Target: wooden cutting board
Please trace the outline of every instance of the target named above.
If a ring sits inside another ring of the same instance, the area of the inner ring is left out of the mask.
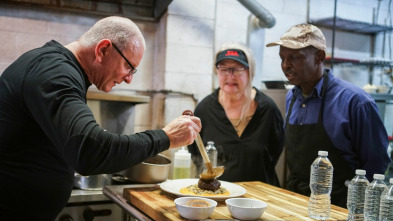
[[[266,210],[261,217],[260,220],[313,220],[308,217],[308,212],[307,208],[308,202],[308,197],[260,182],[238,182],[237,184],[245,188],[248,192],[241,197],[259,199],[266,202],[268,206]],[[123,197],[134,206],[155,220],[184,220],[177,211],[174,200],[178,197],[161,190],[157,185],[157,187],[143,188],[125,188],[123,191]],[[218,201],[218,204],[210,218],[211,219],[233,219],[228,210],[225,204],[225,201]],[[332,205],[330,220],[346,220],[348,212],[346,209]]]
[[[177,211],[174,201],[176,198],[176,196],[171,194],[167,194],[163,191],[159,187],[145,188],[125,188],[123,191],[123,195],[126,200],[153,219],[154,220],[182,220],[182,218]]]

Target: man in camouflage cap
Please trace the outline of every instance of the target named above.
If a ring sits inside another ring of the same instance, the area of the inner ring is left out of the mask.
[[[332,203],[346,208],[347,187],[344,182],[353,178],[355,169],[363,169],[367,171],[367,176],[370,181],[374,173],[384,174],[391,159],[387,156],[388,138],[387,132],[381,119],[374,99],[362,89],[335,77],[330,69],[324,69],[323,63],[325,59],[326,41],[322,31],[315,26],[308,24],[300,24],[292,27],[277,41],[267,44],[267,47],[274,46],[280,46],[279,55],[281,59],[281,67],[290,84],[296,86],[286,94],[285,138],[286,158],[290,172],[290,176],[287,182],[286,188],[293,191],[309,196],[310,166],[317,156],[319,150],[329,151],[328,157],[332,163],[334,168],[333,180]]]

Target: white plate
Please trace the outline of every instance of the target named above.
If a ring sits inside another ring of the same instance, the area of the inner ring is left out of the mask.
[[[172,194],[174,194],[178,196],[196,196],[203,197],[211,199],[220,200],[222,200],[230,198],[237,197],[244,195],[246,193],[246,189],[236,184],[220,180],[221,184],[221,186],[229,191],[230,195],[226,196],[201,196],[197,195],[185,194],[180,193],[180,189],[184,187],[186,187],[190,185],[197,184],[199,179],[177,179],[173,180],[168,180],[160,184],[161,189]]]

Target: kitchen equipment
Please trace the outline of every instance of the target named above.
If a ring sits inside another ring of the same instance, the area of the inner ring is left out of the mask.
[[[122,171],[119,173],[129,179],[139,183],[144,183],[148,184],[159,183],[164,181],[168,178],[171,167],[171,160],[163,155],[159,154],[127,169]]]
[[[82,200],[72,203],[68,203],[58,215],[54,221],[99,221],[118,220],[122,220],[123,215],[122,213],[122,209],[114,203],[110,201],[106,200],[101,200],[87,201],[83,200],[85,197],[78,196],[73,198],[78,198]],[[104,198],[105,196],[101,193]]]
[[[368,93],[376,93],[377,89],[378,88],[374,85],[367,84],[363,86],[363,89]]]
[[[181,197],[174,200],[177,210],[181,216],[187,219],[194,220],[200,220],[207,219],[212,214],[214,210],[217,205],[217,202],[213,200],[200,197]]]
[[[212,166],[209,158],[207,154],[202,140],[199,133],[198,133],[196,138],[195,141],[201,154],[206,166],[207,170],[204,170],[200,175],[201,178],[204,179],[208,180],[216,178],[222,175],[224,171],[224,167],[222,166],[214,168]],[[186,115],[193,116],[193,112],[190,110],[185,110],[182,115]]]
[[[266,209],[268,204],[263,201],[257,199],[245,198],[230,198],[232,199],[227,199],[225,202],[229,211],[233,217],[242,220],[255,220],[260,218]]]
[[[267,89],[286,89],[285,85],[289,84],[288,83],[287,81],[279,80],[272,80],[268,81],[262,81],[265,85]]]
[[[103,186],[111,185],[112,178],[112,174],[103,174],[87,176],[83,176],[75,172],[74,177],[74,187],[85,190],[102,190]]]
[[[375,87],[377,88],[376,91],[377,93],[384,94],[390,93],[391,88],[388,86],[384,85],[380,85]]]

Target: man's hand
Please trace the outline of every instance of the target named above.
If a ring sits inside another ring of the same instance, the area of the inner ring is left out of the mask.
[[[163,128],[164,132],[166,133],[170,140],[170,148],[175,148],[187,145],[192,144],[197,136],[201,129],[201,123],[199,118],[194,116],[191,116],[183,115],[181,116],[176,118]]]

